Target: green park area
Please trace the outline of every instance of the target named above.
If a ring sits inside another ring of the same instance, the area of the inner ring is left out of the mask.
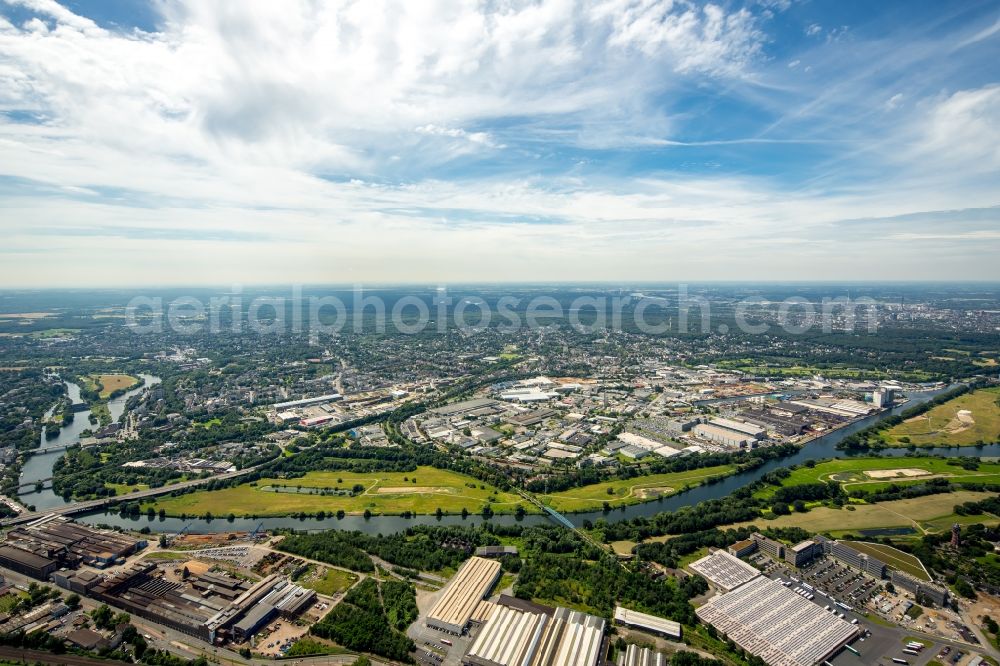
[[[420,514],[434,514],[439,508],[445,513],[460,513],[463,508],[472,513],[479,513],[488,504],[495,513],[512,513],[519,505],[530,511],[532,507],[515,494],[503,492],[470,476],[422,465],[412,472],[380,472],[360,473],[328,471],[315,471],[293,479],[270,478],[215,491],[198,491],[174,497],[163,497],[143,506],[165,511],[168,516],[200,516],[208,514],[221,518],[229,514],[259,516],[281,516],[296,513],[314,514],[319,512],[360,514],[369,511],[373,514],[399,514],[405,512]]]
[[[601,510],[605,501],[615,506],[652,501],[660,497],[666,497],[691,487],[700,485],[710,478],[727,476],[735,472],[735,465],[724,465],[680,472],[641,476],[628,479],[618,479],[538,496],[547,505],[560,512],[572,512]]]
[[[977,501],[996,496],[992,493],[965,491],[956,492],[869,504],[849,505],[843,508],[827,507],[816,507],[805,513],[794,513],[773,518],[760,518],[750,522],[761,528],[770,527],[780,528],[797,527],[816,533],[828,533],[836,537],[856,533],[861,530],[875,530],[901,528],[910,528],[917,534],[947,531],[954,522],[969,523],[954,513],[954,507],[960,504]],[[964,516],[974,522],[989,525],[1000,525],[1000,520],[992,516]]]
[[[886,444],[893,446],[973,446],[979,443],[1000,442],[1000,387],[978,390],[959,396],[924,413],[913,417],[883,432],[882,437]]]
[[[813,467],[802,466],[792,471],[790,476],[782,480],[782,487],[827,482],[839,482],[845,491],[860,490],[875,492],[892,485],[910,485],[924,482],[936,478],[947,478],[952,484],[975,483],[1000,485],[1000,463],[978,463],[978,469],[965,469],[954,459],[927,456],[923,457],[884,457],[844,458],[818,463]],[[767,497],[774,494],[776,487],[770,486],[758,492],[758,496]]]

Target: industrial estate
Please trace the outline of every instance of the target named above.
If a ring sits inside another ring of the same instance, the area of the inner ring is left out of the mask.
[[[815,341],[811,360],[753,361],[763,350],[726,351],[737,343],[628,333],[580,336],[568,328],[413,341],[401,336],[357,333],[324,343],[276,346],[264,337],[139,337],[99,316],[60,336],[9,335],[0,347],[11,370],[0,371],[5,419],[0,554],[0,643],[57,664],[62,655],[154,664],[295,662],[503,666],[832,665],[948,662],[960,666],[996,660],[1000,578],[1000,388],[989,348],[936,340],[932,322],[954,322],[949,311],[921,303],[876,310],[879,322],[954,361],[896,358],[900,370],[886,373],[883,360],[849,367],[822,361],[834,337]],[[977,332],[996,324],[982,314],[961,320]]]

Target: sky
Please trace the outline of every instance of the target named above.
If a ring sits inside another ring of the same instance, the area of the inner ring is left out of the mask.
[[[287,283],[325,284],[574,281],[1000,280],[1000,1],[752,0],[712,4],[675,0],[401,1],[209,0],[0,0],[0,288]]]

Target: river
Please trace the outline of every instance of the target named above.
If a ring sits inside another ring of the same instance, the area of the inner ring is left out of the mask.
[[[175,533],[185,528],[191,533],[208,533],[232,531],[249,531],[259,526],[265,530],[284,528],[319,531],[329,529],[356,530],[371,534],[388,534],[398,532],[415,525],[477,525],[487,521],[478,514],[471,514],[466,518],[456,515],[446,516],[422,515],[405,518],[400,516],[380,515],[367,518],[348,515],[343,518],[328,516],[323,519],[282,517],[258,518],[236,518],[232,521],[222,518],[207,519],[196,518],[186,519],[142,515],[134,518],[123,516],[113,511],[103,511],[77,517],[83,522],[139,529],[145,526],[156,532]],[[790,457],[769,461],[759,468],[728,477],[715,484],[702,486],[659,500],[629,506],[606,513],[597,511],[568,514],[567,518],[577,526],[603,518],[612,522],[674,510],[706,500],[720,498],[760,478],[771,470],[811,460],[846,456],[835,447],[843,439],[881,419],[932,399],[947,388],[935,391],[911,394],[911,399],[887,412],[871,416],[811,441]],[[921,454],[948,457],[967,456],[1000,456],[1000,444],[979,447],[919,449]],[[550,518],[530,513],[520,519],[512,515],[496,515],[487,522],[499,525],[521,524],[525,525],[550,524]],[[908,454],[907,449],[886,449],[879,455],[902,456]]]
[[[97,428],[89,422],[90,410],[75,412],[74,420],[63,427],[55,438],[48,440],[43,427],[39,448],[66,447],[79,443],[81,431]],[[24,462],[19,480],[21,484],[30,484],[50,478],[52,474],[52,468],[57,459],[63,455],[63,449],[32,455]],[[23,487],[20,495],[22,503],[33,506],[38,510],[51,509],[65,504],[64,500],[52,491],[51,482],[45,481],[42,491],[36,491],[28,487]],[[140,374],[143,384],[109,401],[108,406],[113,422],[117,422],[124,412],[128,399],[149,387],[160,383],[161,379],[152,375]],[[81,404],[80,388],[77,384],[65,381],[70,400],[75,404]],[[55,406],[45,416],[51,416]]]

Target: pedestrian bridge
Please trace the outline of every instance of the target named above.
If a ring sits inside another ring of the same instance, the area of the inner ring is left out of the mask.
[[[547,506],[543,506],[543,509],[558,523],[572,530],[576,529],[575,525],[567,518],[552,508]]]

